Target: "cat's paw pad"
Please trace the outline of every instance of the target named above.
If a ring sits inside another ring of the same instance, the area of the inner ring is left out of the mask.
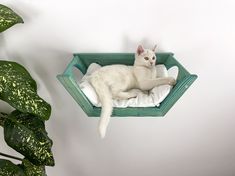
[[[173,86],[177,83],[176,82],[175,78],[171,77],[169,77],[168,80],[168,84],[172,86]]]

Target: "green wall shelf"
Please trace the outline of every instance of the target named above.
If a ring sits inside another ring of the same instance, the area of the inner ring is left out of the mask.
[[[134,53],[76,53],[71,61],[68,65],[63,74],[57,76],[58,79],[74,99],[80,106],[86,114],[90,117],[100,117],[101,108],[93,106],[82,91],[77,83],[75,76],[73,72],[74,67],[80,70],[84,75],[88,67],[91,63],[97,63],[103,66],[113,64],[118,64],[133,65],[134,61]],[[153,117],[157,117],[164,116],[191,85],[197,79],[197,75],[191,74],[174,58],[173,53],[156,53],[158,59],[157,62],[159,64],[164,64],[167,68],[167,69],[173,66],[178,66],[179,70],[178,78],[177,79],[177,84],[173,88],[170,93],[160,105],[159,107],[136,107],[118,108],[114,108],[112,116],[121,117],[147,117],[145,116]]]

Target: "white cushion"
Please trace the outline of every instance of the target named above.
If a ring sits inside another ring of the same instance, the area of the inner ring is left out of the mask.
[[[172,88],[172,86],[168,85],[164,85],[156,87],[149,91],[149,94],[144,93],[141,91],[137,89],[135,89],[139,92],[136,98],[132,98],[127,100],[113,100],[113,106],[122,108],[129,107],[152,107],[159,106],[162,101],[166,98]],[[99,101],[98,97],[94,89],[88,81],[87,79],[89,75],[90,75],[96,70],[100,68],[101,68],[101,66],[95,63],[93,63],[88,67],[87,72],[79,83],[80,88],[92,104],[97,107],[100,107],[101,105]],[[178,67],[176,66],[171,67],[168,71],[165,66],[161,64],[162,65],[156,65],[157,73],[157,77],[166,77],[170,76],[175,78],[176,79],[177,79],[178,73]]]

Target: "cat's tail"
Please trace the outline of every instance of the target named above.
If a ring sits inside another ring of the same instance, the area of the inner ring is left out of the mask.
[[[108,85],[106,85],[102,78],[101,79],[99,75],[95,75],[90,78],[90,82],[94,88],[97,94],[102,106],[101,114],[99,124],[99,128],[98,128],[101,139],[105,137],[107,127],[109,123],[113,108],[112,95]]]

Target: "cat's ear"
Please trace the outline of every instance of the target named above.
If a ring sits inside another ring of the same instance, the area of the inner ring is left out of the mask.
[[[151,50],[154,52],[156,52],[157,45],[154,45],[153,49]]]
[[[139,55],[143,53],[144,51],[144,49],[142,45],[139,45],[137,49],[137,54]]]

